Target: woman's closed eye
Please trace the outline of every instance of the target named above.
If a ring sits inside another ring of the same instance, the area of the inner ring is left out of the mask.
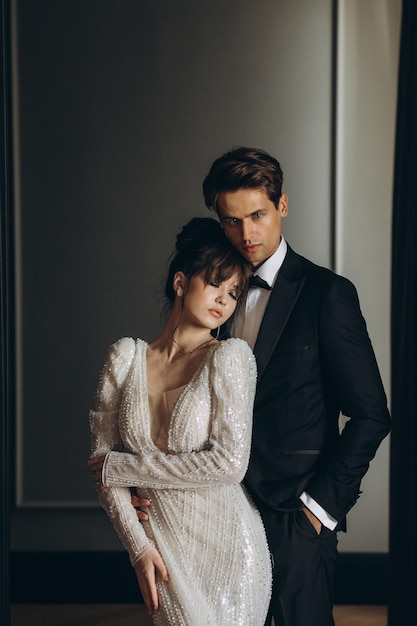
[[[235,290],[229,291],[228,294],[233,300],[237,301],[239,297],[240,294],[238,290],[236,288]],[[213,287],[216,288],[220,288],[221,284],[221,283],[214,281],[210,281],[208,284]]]

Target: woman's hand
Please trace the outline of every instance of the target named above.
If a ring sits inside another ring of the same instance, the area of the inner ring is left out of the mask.
[[[159,575],[164,582],[169,582],[169,576],[162,559],[156,548],[152,548],[136,563],[134,567],[136,575],[144,601],[150,616],[159,608],[159,602],[157,592],[156,579]]]
[[[103,488],[102,477],[102,471],[106,455],[102,455],[95,457],[91,458],[88,462],[88,469],[96,486],[99,490]]]

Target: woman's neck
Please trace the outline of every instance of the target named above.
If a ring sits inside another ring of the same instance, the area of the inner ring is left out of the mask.
[[[150,344],[153,349],[166,353],[168,360],[184,357],[188,357],[198,352],[207,349],[216,340],[211,336],[210,329],[206,328],[199,328],[190,324],[185,323],[178,316],[170,315],[162,333],[155,341]]]

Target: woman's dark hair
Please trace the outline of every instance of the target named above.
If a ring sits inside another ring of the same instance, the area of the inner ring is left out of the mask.
[[[220,283],[230,278],[236,273],[238,277],[239,293],[243,292],[247,289],[251,268],[249,264],[230,243],[218,221],[212,218],[193,218],[186,224],[178,234],[176,240],[176,250],[170,263],[165,289],[165,295],[172,304],[175,298],[175,292],[173,288],[173,279],[176,272],[181,271],[189,279],[203,271],[206,283],[213,282]]]
[[[277,207],[282,193],[283,173],[279,162],[273,157],[263,150],[255,148],[239,147],[233,149],[214,161],[206,178],[203,183],[203,191],[205,202],[208,208],[218,213],[217,201],[220,194],[245,189],[263,189],[272,203]]]

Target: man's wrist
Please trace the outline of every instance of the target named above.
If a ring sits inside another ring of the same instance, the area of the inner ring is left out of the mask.
[[[318,534],[320,534],[322,526],[322,524],[320,520],[305,506],[303,506],[302,510]]]
[[[300,496],[300,499],[306,507],[310,510],[321,523],[323,525],[330,530],[334,530],[336,527],[338,522],[313,499],[307,492],[303,492]]]

